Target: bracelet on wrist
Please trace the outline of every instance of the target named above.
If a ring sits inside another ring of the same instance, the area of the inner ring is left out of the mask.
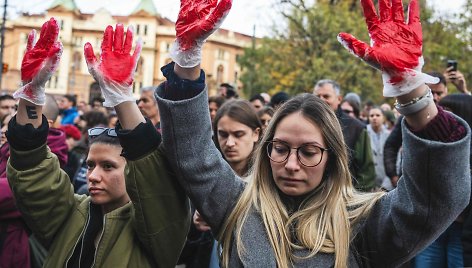
[[[433,100],[433,96],[430,88],[428,86],[428,88],[425,94],[421,96],[413,98],[413,99],[405,103],[399,103],[397,99],[394,104],[395,109],[401,114],[407,116],[405,115],[410,115],[420,111],[421,110],[427,107]]]

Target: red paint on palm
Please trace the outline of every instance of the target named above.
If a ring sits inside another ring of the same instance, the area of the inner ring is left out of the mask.
[[[422,55],[422,35],[421,24],[419,18],[419,8],[417,0],[412,0],[410,3],[409,20],[407,24],[404,21],[402,0],[379,0],[379,15],[378,17],[372,0],[361,0],[366,22],[373,45],[369,46],[346,33],[341,33],[340,36],[348,47],[357,55],[373,66],[377,66],[391,76],[391,83],[394,84],[401,82],[404,74],[409,69],[416,69],[419,65],[419,60]]]
[[[103,74],[105,79],[111,81],[130,86],[133,82],[133,76],[135,65],[134,59],[128,54],[124,54],[119,52],[111,51],[106,51],[101,53],[101,63],[99,69]]]
[[[210,0],[206,1],[182,0],[180,10],[176,24],[176,31],[181,50],[185,51],[195,46],[197,41],[206,39],[219,25],[222,20],[228,13],[232,5],[232,0]]]
[[[99,64],[96,67],[97,61],[93,49],[90,43],[87,42],[84,47],[84,54],[88,66],[94,66],[106,82],[112,82],[128,86],[131,86],[134,80],[133,77],[134,71],[141,49],[141,43],[137,43],[134,53],[130,55],[131,47],[132,49],[133,33],[131,28],[128,29],[125,37],[123,26],[122,24],[116,24],[116,29],[114,32],[112,26],[108,26],[105,30],[101,47],[102,51]]]
[[[44,63],[58,52],[58,42],[56,41],[59,33],[59,28],[55,19],[51,18],[50,20],[43,24],[40,35],[39,39],[35,45],[33,45],[35,37],[34,31],[31,32],[28,37],[27,48],[24,56],[22,61],[21,70],[21,79],[23,83],[27,83],[31,81],[38,73],[44,65]]]

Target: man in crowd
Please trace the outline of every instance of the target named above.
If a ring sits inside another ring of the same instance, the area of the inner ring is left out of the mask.
[[[141,95],[139,100],[138,101],[138,107],[143,115],[145,117],[149,119],[160,133],[160,116],[158,108],[156,98],[155,100],[154,93],[155,87],[144,87],[140,89]]]
[[[0,96],[0,118],[3,118],[4,115],[9,114],[14,114],[16,111],[16,102],[12,95],[5,94]]]
[[[317,82],[314,88],[313,94],[314,94],[322,99],[335,111],[341,125],[345,142],[349,149],[349,164],[351,173],[353,177],[354,186],[361,191],[369,191],[373,189],[375,185],[375,171],[369,137],[364,123],[357,119],[351,117],[343,112],[340,106],[342,99],[341,89],[338,83],[332,80],[326,79]]]

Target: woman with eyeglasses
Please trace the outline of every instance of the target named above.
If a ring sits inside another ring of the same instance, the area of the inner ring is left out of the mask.
[[[403,125],[405,156],[403,164],[404,175],[396,189],[390,192],[359,193],[352,185],[347,154],[340,125],[332,109],[320,99],[310,94],[302,94],[286,102],[275,114],[255,152],[255,160],[248,183],[242,181],[219,153],[212,141],[204,74],[200,67],[202,43],[218,27],[231,7],[231,1],[183,1],[176,25],[177,39],[171,50],[171,56],[174,61],[161,69],[168,80],[155,91],[162,118],[163,144],[170,162],[176,171],[180,183],[198,210],[216,235],[222,247],[221,262],[222,267],[397,267],[410,259],[443,231],[464,208],[470,200],[470,179],[468,157],[470,149],[470,129],[462,120],[437,108],[425,83],[437,82],[422,72],[421,27],[419,20],[419,6],[416,0],[410,2],[409,23],[403,21],[403,7],[401,1],[380,1],[380,19],[371,0],[361,0],[374,48],[345,33],[339,34],[339,40],[359,57],[382,70],[386,96],[398,98],[397,109],[406,116]]]
[[[34,31],[29,35],[26,51],[22,62],[21,73],[24,86],[15,92],[15,97],[20,98],[18,113],[10,122],[7,134],[11,155],[7,172],[7,177],[21,212],[28,226],[38,239],[49,250],[43,267],[174,267],[184,243],[190,220],[188,201],[174,180],[164,155],[158,148],[161,139],[151,122],[144,119],[134,101],[115,100],[119,117],[125,122],[115,130],[102,127],[88,129],[90,145],[87,157],[87,184],[90,195],[75,195],[67,174],[60,168],[58,159],[45,144],[49,126],[43,112],[45,85],[58,66],[63,46],[57,39],[60,30],[56,21],[53,17],[43,25],[39,39],[36,44]],[[127,72],[130,77],[139,57],[140,46],[138,42],[134,55],[130,55],[132,40],[132,30],[127,30],[125,46],[130,49],[124,50],[118,47],[120,42],[116,42],[115,46],[109,46],[114,35],[113,27],[109,26],[105,32],[102,47],[102,61],[89,67],[111,70],[108,58],[112,53],[114,60],[119,59],[135,65],[118,72],[122,75]],[[124,41],[124,25],[116,25],[116,40]],[[88,42],[85,47],[88,64],[95,55]],[[116,82],[114,75],[105,71],[108,82]],[[131,126],[125,118],[131,116],[136,124]],[[121,127],[135,130],[125,132]],[[124,116],[121,107],[125,107],[126,111]]]
[[[216,30],[231,9],[231,0],[213,1],[183,1],[176,25],[177,39],[171,49],[172,62],[161,69],[168,80],[156,89],[156,94],[162,119],[162,132],[164,149],[181,185],[217,237],[222,246],[221,263],[222,267],[396,267],[407,261],[439,235],[459,214],[469,202],[470,192],[469,156],[470,150],[470,129],[464,121],[436,107],[426,84],[438,81],[422,73],[421,32],[418,0],[410,1],[408,25],[403,22],[403,7],[400,1],[380,1],[380,19],[371,0],[361,0],[374,48],[345,33],[339,34],[339,40],[359,57],[382,70],[384,81],[384,95],[397,98],[396,108],[403,114],[404,174],[396,189],[390,192],[360,193],[353,187],[349,170],[347,153],[340,125],[332,109],[320,99],[310,94],[302,94],[286,102],[276,113],[255,152],[255,160],[248,182],[243,182],[221,155],[212,140],[211,127],[204,73],[200,68],[202,44]],[[124,82],[101,87],[107,101],[114,104],[117,99],[128,99],[132,94]],[[118,104],[116,108],[124,129],[133,129],[143,121],[131,114],[137,107]],[[124,114],[122,108],[126,108],[131,112]]]

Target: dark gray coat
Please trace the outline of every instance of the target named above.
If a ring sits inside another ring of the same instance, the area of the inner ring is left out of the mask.
[[[404,124],[403,129],[403,143],[404,153],[403,178],[399,181],[397,189],[388,193],[376,204],[367,218],[360,224],[354,227],[353,233],[357,234],[350,247],[349,267],[396,267],[411,258],[446,229],[468,204],[470,193],[470,174],[469,170],[470,130],[466,123],[457,118],[467,128],[467,135],[459,141],[451,143],[444,143],[421,139],[413,134]],[[158,90],[156,95],[161,116],[163,141],[167,154],[181,184],[198,210],[204,217],[215,233],[219,232],[225,220],[230,214],[245,186],[244,182],[238,178],[213,144],[206,89],[193,98],[179,101],[172,101],[160,98],[163,94]],[[241,258],[237,254],[234,241],[229,267],[277,267],[272,249],[259,214],[253,211],[243,229],[242,238],[247,254]],[[317,254],[315,257],[295,263],[295,267],[334,267],[334,254]],[[304,252],[294,252],[302,256]]]

